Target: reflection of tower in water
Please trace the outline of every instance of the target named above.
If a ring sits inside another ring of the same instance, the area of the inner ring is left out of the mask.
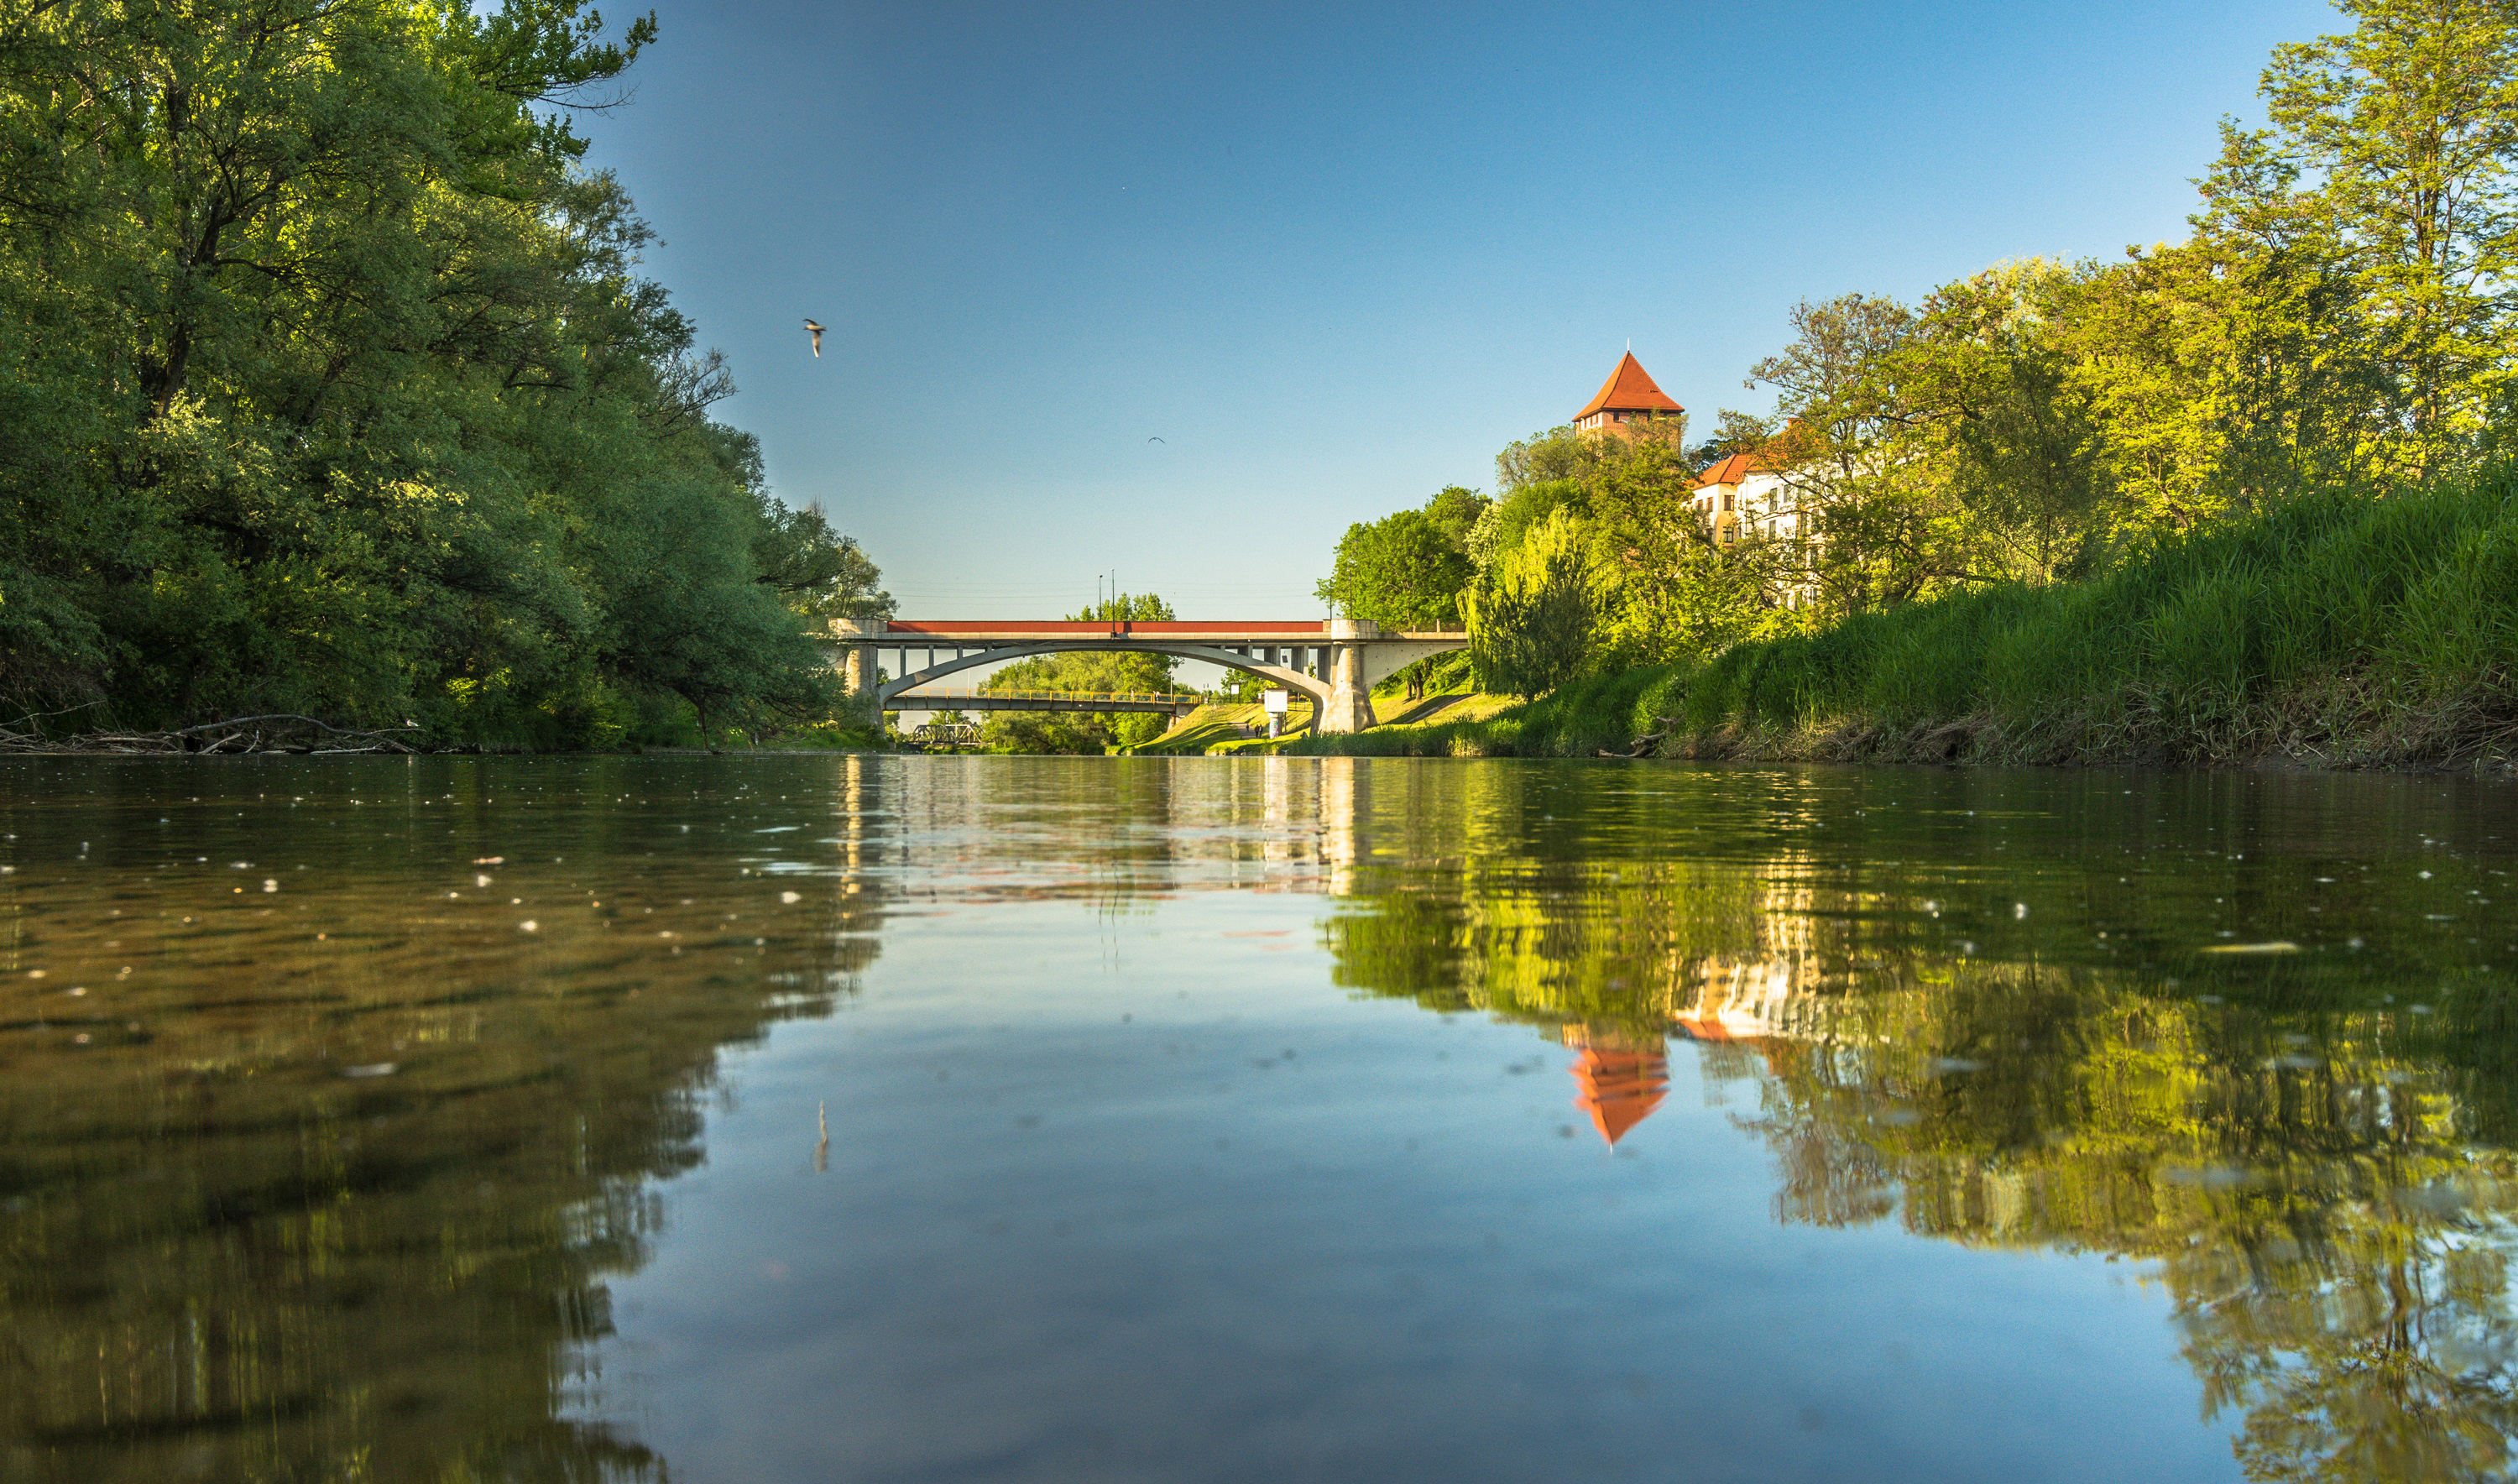
[[[1587,1113],[1606,1143],[1612,1146],[1658,1108],[1668,1093],[1668,1063],[1663,1041],[1655,1036],[1648,1047],[1632,1046],[1618,1032],[1572,1024],[1563,1027],[1564,1042],[1581,1053],[1571,1070],[1579,1088],[1575,1103]]]

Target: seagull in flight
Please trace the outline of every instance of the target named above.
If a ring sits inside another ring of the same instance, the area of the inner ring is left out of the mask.
[[[806,317],[803,323],[811,335],[812,354],[816,358],[821,357],[821,344],[825,327]]]
[[[1148,441],[1153,443],[1163,443],[1166,441],[1158,436],[1149,437]]]

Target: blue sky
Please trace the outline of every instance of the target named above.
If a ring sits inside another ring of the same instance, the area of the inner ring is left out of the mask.
[[[659,2],[661,42],[637,63],[631,102],[582,125],[662,236],[646,264],[731,363],[741,391],[717,415],[760,435],[780,497],[822,504],[877,557],[907,617],[1049,617],[1089,603],[1103,572],[1198,618],[1310,617],[1338,534],[1456,482],[1489,489],[1499,447],[1570,416],[1628,345],[1704,431],[1720,406],[1763,408],[1744,372],[1782,341],[1791,305],[1853,289],[1909,296],[2008,256],[2098,256],[2180,235],[2223,113],[2247,114],[2270,47],[2345,27],[2330,8],[2298,0],[2225,0],[2220,5],[1098,6]],[[821,361],[808,353],[803,317],[830,327]]]

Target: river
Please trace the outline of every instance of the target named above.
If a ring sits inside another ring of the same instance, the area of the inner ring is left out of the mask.
[[[0,1475],[13,1480],[1761,1480],[2468,1479],[2503,1476],[2518,1430],[2518,787],[2439,777],[1787,768],[1474,760],[759,757],[708,759],[7,760],[0,776]]]

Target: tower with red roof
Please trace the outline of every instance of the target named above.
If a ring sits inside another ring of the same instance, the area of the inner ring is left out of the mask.
[[[1631,436],[1626,424],[1657,415],[1682,415],[1685,409],[1662,391],[1628,350],[1598,392],[1574,418],[1576,429]]]

